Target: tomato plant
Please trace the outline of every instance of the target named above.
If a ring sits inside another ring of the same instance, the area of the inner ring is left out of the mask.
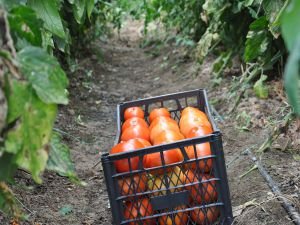
[[[107,21],[101,18],[103,11],[109,12],[110,10],[105,1],[62,1],[58,0],[48,1],[24,0],[2,0],[0,4],[0,19],[1,23],[0,30],[0,60],[1,76],[5,76],[0,91],[6,110],[0,119],[4,124],[0,123],[0,128],[2,135],[2,148],[0,152],[0,210],[13,216],[18,220],[21,215],[20,211],[15,203],[15,199],[6,182],[14,183],[14,175],[17,169],[22,169],[27,171],[38,184],[42,182],[41,175],[45,169],[57,172],[62,176],[68,176],[73,182],[83,184],[76,175],[68,147],[62,143],[60,134],[52,131],[59,104],[68,105],[68,79],[60,64],[64,64],[66,69],[81,46],[86,46],[95,36],[100,20],[103,26]],[[5,125],[8,129],[2,130]]]

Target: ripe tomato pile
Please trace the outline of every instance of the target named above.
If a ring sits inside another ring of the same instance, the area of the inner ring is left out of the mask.
[[[149,225],[156,224],[156,220],[161,225],[186,225],[189,217],[191,220],[200,225],[208,222],[212,223],[217,220],[219,213],[218,207],[210,207],[206,209],[199,209],[184,211],[184,209],[205,204],[213,203],[217,201],[216,181],[211,173],[213,163],[210,157],[212,153],[209,142],[190,146],[186,146],[184,150],[190,160],[179,166],[169,166],[167,170],[164,166],[182,162],[184,158],[182,150],[178,148],[163,151],[144,155],[143,160],[138,156],[114,161],[114,163],[117,173],[128,172],[143,168],[152,170],[143,172],[135,173],[128,177],[122,177],[118,182],[121,195],[127,196],[125,206],[124,217],[129,220],[150,216],[156,213],[153,209],[149,198],[159,196],[166,195],[168,191],[172,193],[188,190],[189,196],[189,205],[181,205],[173,210],[179,212],[162,216],[157,219],[145,219],[141,224]],[[205,113],[196,108],[188,107],[182,110],[179,122],[173,119],[170,112],[165,108],[157,108],[152,110],[148,117],[149,125],[145,119],[145,112],[139,107],[132,107],[126,109],[124,113],[124,122],[122,126],[120,142],[111,149],[110,154],[128,152],[155,145],[160,145],[170,143],[188,138],[194,138],[210,134],[214,131]],[[148,195],[139,195],[139,198],[133,197],[138,193],[142,193],[148,191]],[[208,159],[198,160],[194,159],[206,157]],[[130,225],[136,224],[136,222],[131,222]]]

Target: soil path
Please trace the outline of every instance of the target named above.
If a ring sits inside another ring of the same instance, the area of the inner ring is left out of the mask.
[[[131,23],[121,34],[122,41],[116,38],[105,43],[101,42],[94,45],[93,52],[82,55],[75,73],[70,75],[70,104],[60,109],[56,127],[63,134],[64,140],[72,150],[72,155],[79,177],[87,183],[87,187],[79,187],[72,184],[66,179],[51,173],[44,174],[44,184],[36,187],[24,174],[20,174],[18,178],[25,186],[32,186],[30,190],[16,190],[18,196],[30,211],[29,224],[37,224],[58,225],[62,224],[75,225],[79,224],[92,225],[111,225],[111,215],[101,165],[92,168],[99,158],[99,153],[107,152],[113,144],[116,125],[115,109],[118,102],[203,87],[210,87],[210,75],[209,69],[211,64],[209,59],[199,70],[197,66],[180,48],[162,47],[156,56],[154,48],[140,49],[139,45],[139,23]],[[243,178],[238,177],[251,168],[252,164],[246,156],[240,156],[229,165],[228,172],[233,206],[239,206],[252,200],[256,203],[248,206],[236,219],[236,224],[254,225],[269,224],[285,225],[292,224],[287,215],[256,170]],[[260,130],[250,133],[244,133],[236,129],[231,120],[218,124],[224,134],[224,142],[225,154],[227,163],[236,158],[244,149],[264,140],[266,135]],[[210,88],[208,92],[211,99],[218,99],[221,89],[217,92]],[[222,114],[222,106],[218,110]],[[64,214],[62,209],[67,209]]]

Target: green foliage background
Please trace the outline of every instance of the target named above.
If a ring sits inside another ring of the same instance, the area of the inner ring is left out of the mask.
[[[8,187],[7,183],[14,184],[13,177],[18,168],[28,171],[37,183],[42,183],[40,175],[46,168],[58,172],[61,176],[66,176],[76,183],[83,184],[77,177],[74,171],[74,166],[70,159],[70,153],[68,147],[62,144],[60,135],[52,132],[53,127],[57,112],[57,104],[68,104],[68,79],[60,63],[67,63],[76,53],[73,49],[81,49],[77,46],[85,46],[104,32],[111,6],[107,5],[107,1],[89,0],[0,0],[0,9],[7,15],[2,18],[7,20],[10,28],[8,32],[11,36],[14,46],[10,46],[13,50],[9,51],[7,47],[0,50],[0,57],[4,70],[4,76],[1,86],[5,93],[8,109],[5,127],[2,136],[0,152],[0,210],[18,218],[21,214],[17,207],[13,194]],[[57,57],[65,60],[59,61]]]
[[[176,30],[176,35],[177,43],[193,46],[197,46],[197,59],[201,64],[209,52],[219,56],[216,60],[213,66],[213,72],[216,78],[220,77],[224,69],[232,65],[232,59],[237,56],[239,57],[247,69],[246,80],[248,82],[257,80],[254,86],[255,93],[262,98],[267,98],[267,92],[263,82],[275,73],[279,74],[282,69],[282,65],[286,64],[284,75],[285,85],[289,100],[296,114],[300,116],[300,104],[299,51],[299,32],[300,28],[299,23],[300,14],[299,1],[295,0],[191,0],[134,0],[135,4],[130,4],[123,0],[118,0],[120,6],[124,11],[128,11],[137,18],[144,17],[146,30],[148,24],[154,21],[158,21],[164,24],[167,30]]]

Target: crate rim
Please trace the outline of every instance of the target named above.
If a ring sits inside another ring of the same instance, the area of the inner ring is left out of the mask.
[[[158,101],[167,100],[171,100],[177,97],[183,97],[181,98],[187,97],[191,97],[197,95],[199,95],[199,93],[203,93],[205,107],[207,110],[207,115],[212,126],[214,132],[221,132],[217,125],[216,124],[211,112],[210,106],[208,100],[207,92],[205,88],[197,88],[199,89],[195,89],[186,91],[177,92],[161,95],[145,98],[129,101],[122,102],[118,104],[117,105],[117,131],[115,136],[114,145],[118,144],[120,139],[121,131],[121,108],[125,106],[131,107],[145,105],[145,102]]]

